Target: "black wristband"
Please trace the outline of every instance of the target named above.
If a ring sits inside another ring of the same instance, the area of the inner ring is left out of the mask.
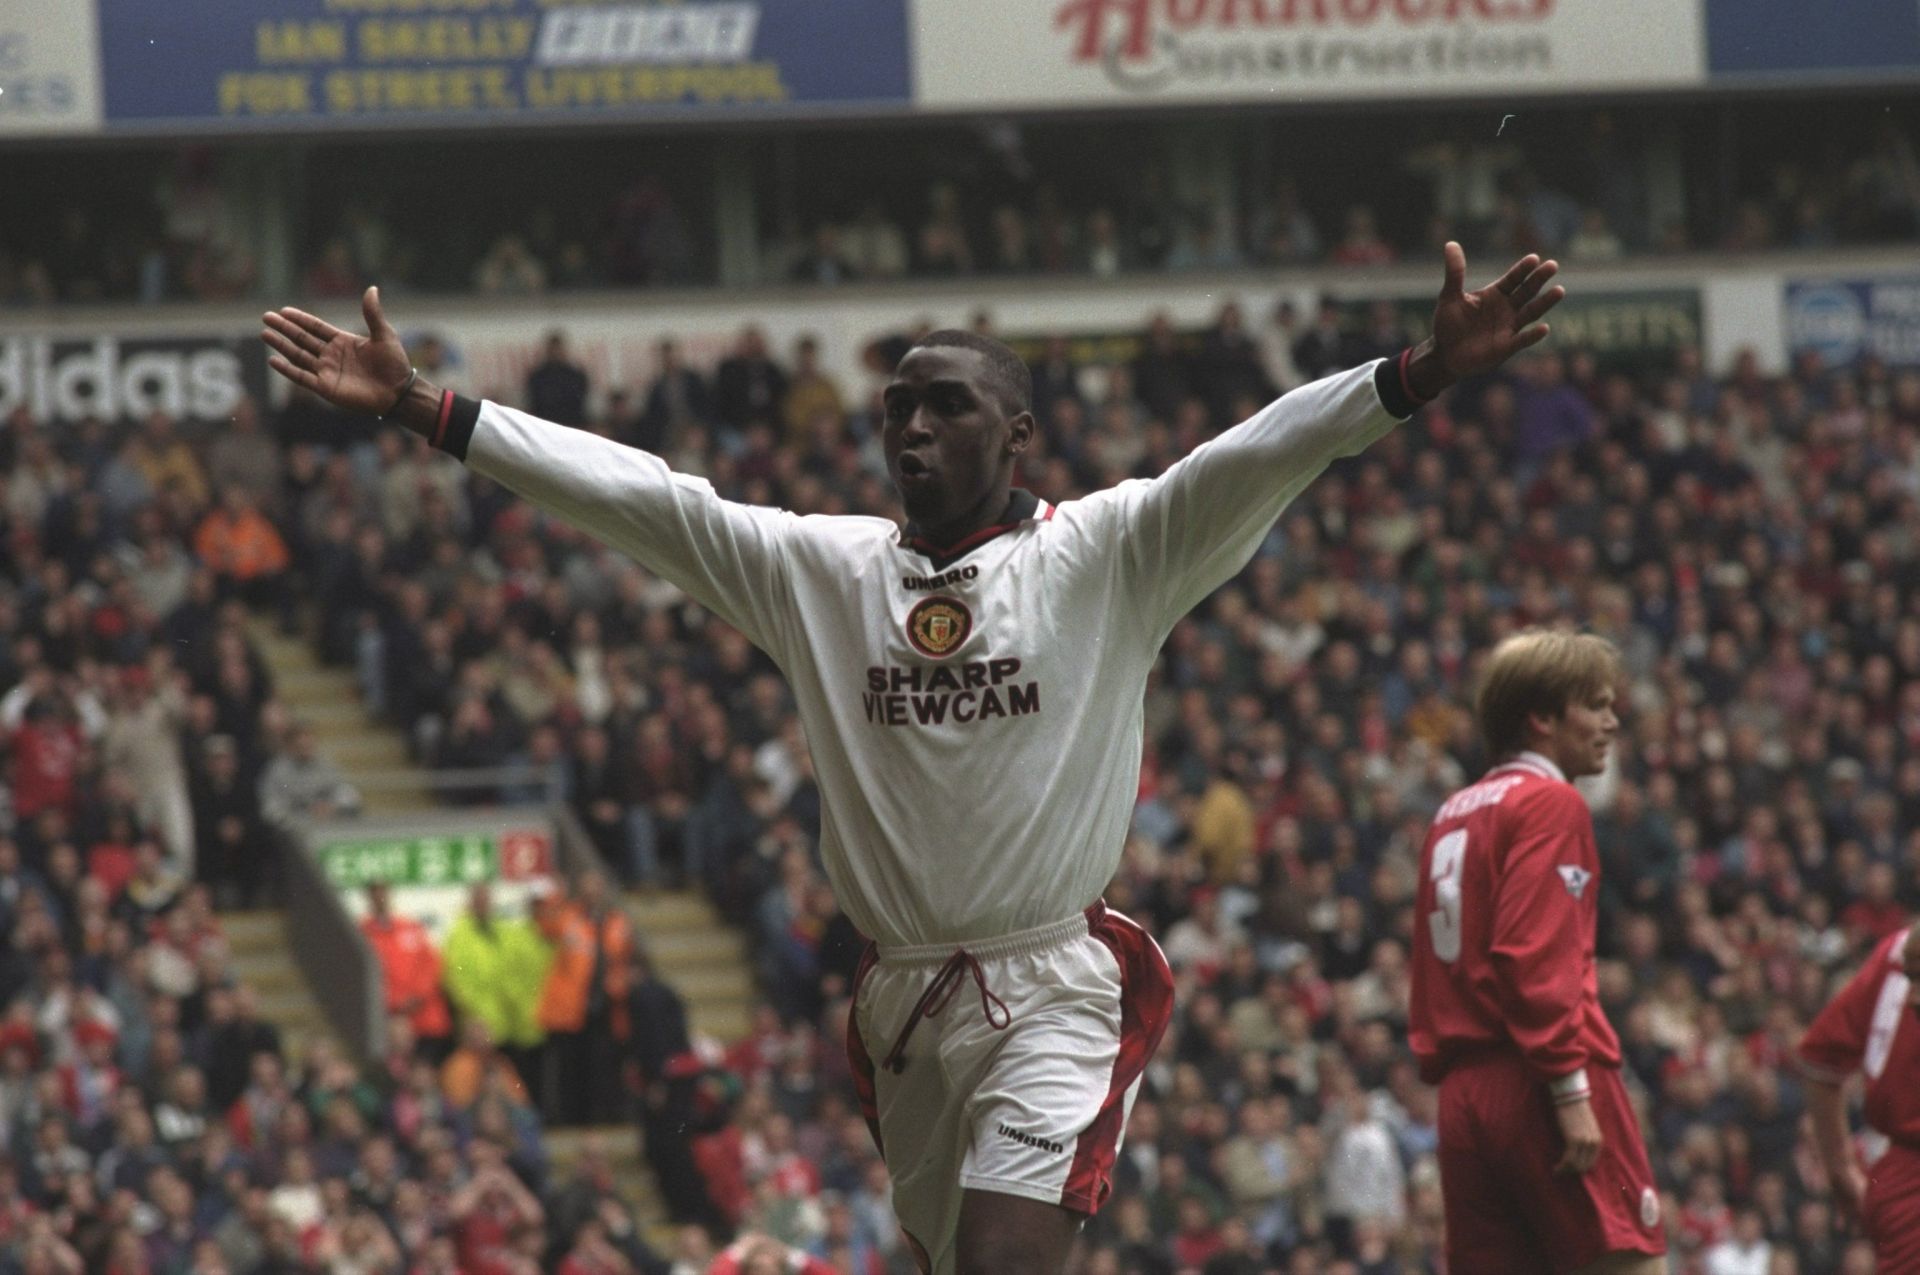
[[[464,462],[481,409],[480,401],[466,398],[446,391],[442,406],[442,417],[429,439],[435,447]]]
[[[1397,356],[1381,359],[1376,367],[1374,378],[1377,392],[1383,407],[1391,415],[1402,420],[1408,419],[1429,400],[1419,398],[1414,395],[1406,377],[1406,365],[1412,352],[1410,348]]]
[[[377,418],[383,421],[393,415],[404,403],[410,391],[418,378],[417,368],[410,368],[410,375],[401,388],[391,407]]]

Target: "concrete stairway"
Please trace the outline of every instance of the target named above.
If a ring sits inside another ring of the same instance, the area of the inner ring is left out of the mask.
[[[284,1050],[291,1060],[302,1057],[307,1043],[322,1036],[336,1039],[321,1007],[312,997],[303,974],[295,962],[282,915],[276,911],[227,912],[220,917],[221,928],[229,943],[231,969],[240,982],[255,992],[257,1017],[280,1028]]]
[[[632,1208],[649,1245],[659,1254],[670,1257],[674,1232],[653,1175],[644,1158],[643,1142],[636,1126],[614,1125],[546,1131],[543,1139],[550,1158],[549,1182],[556,1188],[564,1186],[589,1146],[596,1144],[607,1159],[617,1191]]]
[[[425,780],[411,777],[415,768],[402,732],[368,715],[351,671],[322,666],[306,637],[282,635],[271,623],[256,621],[248,633],[273,672],[276,695],[293,718],[307,722],[312,728],[319,753],[336,764],[361,791],[366,815],[389,815],[431,809],[437,804]]]
[[[687,1005],[690,1029],[729,1045],[748,1034],[753,1006],[758,998],[744,937],[720,918],[703,896],[689,890],[627,894],[626,902],[638,928],[639,939],[653,959],[657,976],[677,990]]]

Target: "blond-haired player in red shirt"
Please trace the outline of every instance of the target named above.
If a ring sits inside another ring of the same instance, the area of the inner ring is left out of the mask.
[[[1659,1198],[1622,1077],[1620,1043],[1599,1005],[1594,965],[1599,869],[1590,814],[1572,779],[1601,772],[1619,724],[1613,710],[1618,656],[1608,642],[1590,635],[1531,630],[1503,640],[1488,660],[1477,705],[1478,724],[1495,765],[1481,780],[1442,803],[1423,849],[1412,967],[1410,1041],[1427,1081],[1440,1085],[1439,1150],[1450,1270],[1481,1275],[1624,1272],[1652,1275],[1665,1269]]]
[[[1808,1083],[1808,1103],[1817,1145],[1841,1206],[1856,1215],[1874,1246],[1878,1268],[1884,1272],[1920,1272],[1920,924],[1882,939],[1859,971],[1817,1017],[1798,1047],[1800,1068]],[[1864,1171],[1851,1152],[1842,1092],[1845,1082],[1856,1069],[1865,1075],[1865,1121],[1889,1143],[1885,1151]]]

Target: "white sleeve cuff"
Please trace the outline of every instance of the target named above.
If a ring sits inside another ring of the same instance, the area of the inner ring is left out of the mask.
[[[1586,1070],[1582,1068],[1569,1074],[1549,1081],[1548,1089],[1556,1105],[1564,1105],[1585,1100],[1590,1097],[1591,1090]]]

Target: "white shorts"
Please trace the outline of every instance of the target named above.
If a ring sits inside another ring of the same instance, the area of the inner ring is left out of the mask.
[[[985,1190],[1040,1200],[1091,1216],[1111,1192],[1111,1171],[1142,1074],[1171,1017],[1172,974],[1156,943],[1137,924],[1097,903],[1080,916],[966,947],[869,948],[856,978],[847,1042],[863,1110],[893,1179],[895,1211],[927,1270],[948,1275],[955,1267],[955,1238],[963,1189]],[[911,1022],[898,1067],[885,1065]]]

